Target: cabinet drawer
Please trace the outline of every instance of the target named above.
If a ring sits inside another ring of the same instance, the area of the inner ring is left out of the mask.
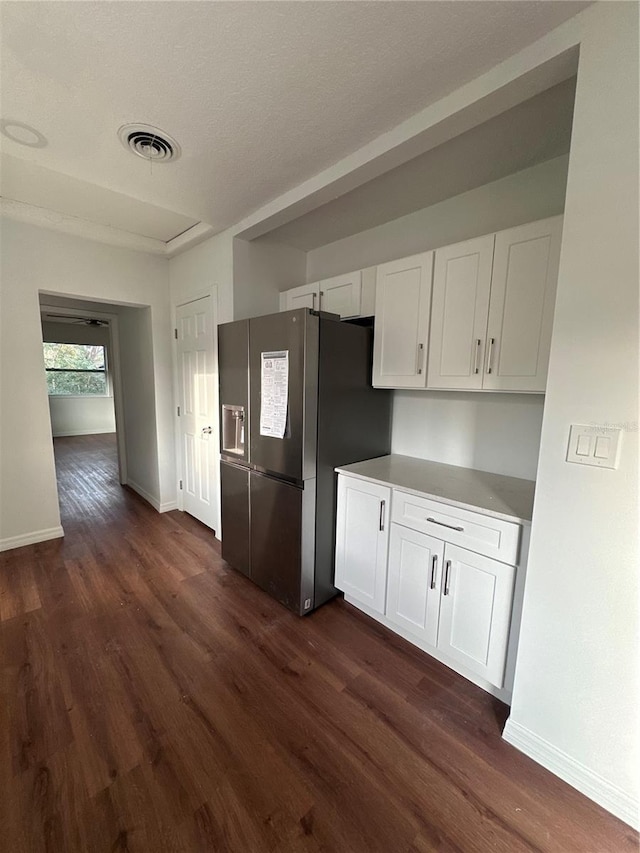
[[[517,564],[520,538],[520,525],[403,492],[394,489],[392,503],[392,521],[487,556],[513,565]]]

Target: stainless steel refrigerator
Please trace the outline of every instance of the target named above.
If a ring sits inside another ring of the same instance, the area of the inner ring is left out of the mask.
[[[222,555],[226,561],[291,610],[302,616],[337,594],[333,582],[335,539],[336,466],[390,453],[391,392],[371,388],[372,328],[341,321],[337,316],[300,309],[221,325],[218,330],[220,399]]]

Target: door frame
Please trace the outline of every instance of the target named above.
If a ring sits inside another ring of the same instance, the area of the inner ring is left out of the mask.
[[[177,414],[177,402],[180,398],[178,371],[177,342],[174,331],[177,327],[177,314],[178,308],[206,297],[211,297],[213,341],[213,372],[214,380],[213,399],[215,410],[213,426],[214,450],[213,456],[214,464],[214,484],[216,500],[215,525],[213,529],[217,539],[221,539],[221,499],[220,468],[219,415],[218,360],[218,285],[207,288],[196,289],[180,297],[171,297],[171,324],[173,391],[174,402],[173,409],[175,458],[176,462],[176,490],[178,510],[184,511],[183,492],[180,488],[180,482],[184,477],[180,429],[180,420]]]
[[[127,463],[126,442],[124,424],[124,406],[122,393],[121,364],[118,318],[117,314],[93,309],[86,310],[49,304],[42,300],[39,306],[40,312],[45,311],[55,316],[56,312],[83,318],[89,316],[93,318],[108,321],[109,325],[109,378],[113,392],[114,412],[116,429],[119,481],[121,485],[127,485]],[[41,292],[40,296],[46,300],[47,293]],[[91,298],[82,301],[92,302]]]

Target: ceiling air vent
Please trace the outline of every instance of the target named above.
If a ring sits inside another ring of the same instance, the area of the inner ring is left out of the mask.
[[[124,146],[138,156],[154,163],[166,163],[176,159],[180,156],[181,150],[179,145],[172,137],[155,127],[143,124],[129,124],[121,127],[117,133]]]

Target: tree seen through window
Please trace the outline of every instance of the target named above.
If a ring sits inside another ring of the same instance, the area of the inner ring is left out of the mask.
[[[74,395],[85,396],[106,395],[108,391],[106,368],[105,348],[100,345],[61,343],[52,343],[44,342],[43,347],[48,389],[49,395]]]

